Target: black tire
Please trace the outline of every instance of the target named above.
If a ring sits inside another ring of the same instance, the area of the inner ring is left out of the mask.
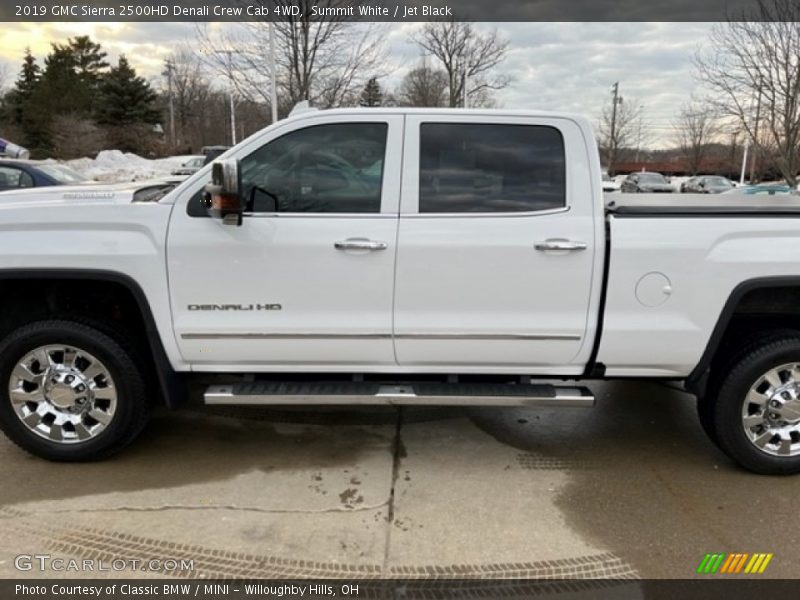
[[[743,467],[756,473],[768,475],[786,475],[800,473],[800,456],[777,456],[769,454],[756,447],[748,438],[742,423],[742,407],[749,391],[759,378],[773,368],[787,363],[800,362],[800,334],[768,336],[748,345],[732,357],[718,385],[711,389],[709,395],[702,400],[698,409],[704,428],[709,427],[713,430],[710,435],[722,451]]]
[[[34,455],[48,460],[69,462],[101,460],[117,452],[133,441],[141,432],[149,420],[151,403],[147,399],[141,360],[137,360],[135,351],[129,347],[123,335],[115,335],[112,330],[102,331],[80,322],[64,320],[48,320],[27,324],[11,332],[0,344],[0,428],[15,444]],[[28,353],[38,347],[53,344],[73,345],[91,354],[104,364],[114,381],[117,393],[116,408],[113,417],[104,430],[89,440],[70,444],[55,442],[37,435],[24,425],[13,409],[9,394],[9,383],[14,366]]]
[[[800,333],[790,329],[777,330],[757,332],[737,341],[737,347],[722,350],[722,356],[716,359],[717,363],[704,396],[698,397],[696,406],[699,421],[704,432],[715,445],[719,446],[715,422],[715,404],[725,377],[730,373],[733,368],[747,356],[759,348],[773,341],[800,336]]]

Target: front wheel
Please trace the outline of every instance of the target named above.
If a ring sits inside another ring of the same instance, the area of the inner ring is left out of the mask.
[[[15,330],[0,343],[0,427],[13,442],[36,456],[57,461],[84,461],[104,458],[126,446],[141,432],[149,417],[149,408],[140,366],[133,351],[125,348],[124,337],[105,333],[82,323],[62,320],[34,322]]]
[[[707,399],[706,417],[720,448],[743,467],[760,474],[800,474],[800,335],[787,335],[774,338],[752,346],[738,357],[717,389],[717,393]]]

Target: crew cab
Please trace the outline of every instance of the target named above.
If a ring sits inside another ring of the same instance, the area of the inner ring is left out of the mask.
[[[100,459],[122,448],[140,433],[155,402],[177,407],[201,381],[206,404],[399,404],[592,406],[594,398],[584,383],[600,379],[635,378],[678,381],[698,397],[699,420],[713,441],[739,464],[760,474],[800,472],[800,207],[795,197],[757,199],[729,196],[614,194],[615,203],[605,207],[597,147],[589,122],[584,117],[529,111],[368,108],[300,112],[248,138],[153,203],[122,203],[71,195],[67,187],[39,196],[32,190],[0,205],[0,424],[9,438],[33,454],[56,461]]]

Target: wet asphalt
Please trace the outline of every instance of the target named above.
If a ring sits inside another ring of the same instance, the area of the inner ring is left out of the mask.
[[[46,552],[67,558],[193,558],[192,571],[169,573],[181,577],[471,577],[692,578],[705,553],[766,552],[775,554],[763,577],[800,578],[796,555],[800,534],[797,523],[800,477],[761,477],[738,468],[705,437],[696,418],[694,397],[655,383],[625,382],[592,385],[599,401],[593,409],[289,408],[191,408],[158,412],[143,436],[123,453],[107,461],[90,464],[54,464],[27,455],[0,436],[0,577],[76,577],[81,575],[61,572],[20,572],[13,564],[17,554]],[[156,577],[159,573],[122,571],[104,576]]]

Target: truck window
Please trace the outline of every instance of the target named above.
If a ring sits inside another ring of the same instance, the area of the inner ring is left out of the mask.
[[[380,213],[382,180],[388,125],[384,123],[338,123],[313,126],[291,132],[266,144],[241,161],[242,188],[250,202],[249,210],[256,212],[366,213]]]
[[[555,128],[546,126],[452,123],[425,123],[421,126],[419,213],[483,213],[543,211],[566,206],[566,176],[564,142],[561,133]]]

